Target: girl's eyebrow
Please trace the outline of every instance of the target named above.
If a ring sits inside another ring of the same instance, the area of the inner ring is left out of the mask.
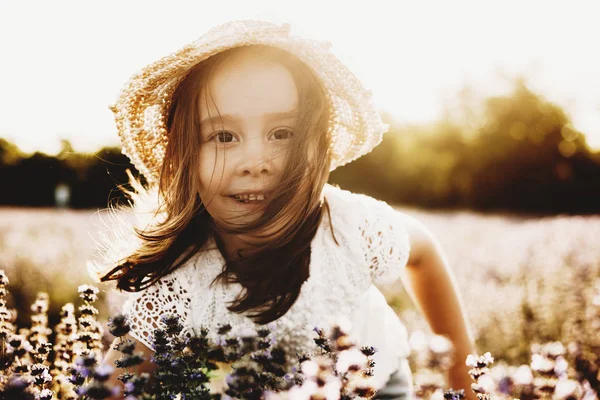
[[[220,122],[235,122],[244,118],[240,116],[235,114],[223,114],[217,115],[211,117],[207,117],[201,120],[200,125],[202,127],[210,127],[214,124]],[[269,120],[278,120],[292,118],[296,117],[298,113],[295,109],[290,111],[276,112],[262,114],[264,115],[262,116]]]

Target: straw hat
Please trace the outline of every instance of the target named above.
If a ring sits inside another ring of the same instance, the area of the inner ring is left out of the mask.
[[[151,185],[158,181],[168,139],[166,123],[172,95],[176,88],[193,66],[215,54],[234,47],[257,44],[274,46],[290,52],[311,68],[324,88],[329,102],[331,117],[328,132],[331,138],[331,171],[368,153],[381,142],[383,133],[387,131],[388,125],[384,124],[371,99],[371,92],[365,89],[357,78],[330,51],[331,43],[298,38],[289,34],[290,28],[289,24],[278,25],[263,21],[245,20],[226,23],[213,28],[193,42],[145,67],[124,85],[115,103],[109,107],[113,113],[122,145],[122,151]]]

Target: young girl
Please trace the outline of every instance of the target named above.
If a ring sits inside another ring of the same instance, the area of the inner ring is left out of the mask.
[[[466,389],[467,398],[474,399],[465,359],[475,351],[451,273],[436,240],[421,223],[378,200],[362,194],[353,193],[327,183],[329,172],[373,150],[387,129],[358,79],[328,50],[330,45],[289,35],[289,26],[257,21],[238,21],[216,27],[194,42],[148,66],[131,78],[112,107],[124,152],[147,181],[147,188],[132,179],[135,223],[115,213],[116,223],[104,242],[107,262],[94,265],[102,281],[116,280],[117,288],[131,293],[124,305],[131,327],[130,337],[140,341],[149,360],[152,332],[161,325],[160,316],[172,312],[180,316],[186,333],[201,326],[208,328],[213,341],[218,327],[229,323],[235,332],[270,323],[279,344],[291,355],[315,351],[313,326],[323,327],[336,318],[345,317],[351,321],[351,333],[360,344],[376,346],[374,381],[380,398],[411,398],[412,377],[406,358],[410,352],[405,328],[373,283],[394,282],[399,276],[436,333],[447,335],[455,346],[456,360],[449,373],[449,386]],[[111,348],[105,360],[111,362],[120,355]],[[148,361],[139,370],[152,369]]]

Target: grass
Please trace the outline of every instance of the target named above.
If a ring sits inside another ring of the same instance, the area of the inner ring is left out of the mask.
[[[515,367],[531,363],[531,345],[557,340],[567,345],[582,338],[590,346],[600,346],[599,309],[590,303],[594,297],[594,285],[600,281],[600,216],[561,216],[540,218],[479,214],[468,212],[429,212],[421,210],[398,208],[422,221],[436,236],[455,274],[477,342],[480,352],[490,351],[496,360]],[[57,324],[60,307],[67,302],[76,302],[78,285],[92,282],[85,268],[85,261],[95,256],[92,236],[102,223],[98,213],[88,210],[81,211],[41,209],[0,208],[0,266],[11,279],[9,305],[17,309],[19,317],[18,324],[27,325],[31,314],[29,307],[39,290],[48,292],[50,298],[49,325]],[[400,314],[410,333],[426,331],[427,326],[400,285],[395,284],[381,287],[391,306]],[[111,286],[101,284],[98,305],[101,321],[119,311],[120,297],[109,293]]]

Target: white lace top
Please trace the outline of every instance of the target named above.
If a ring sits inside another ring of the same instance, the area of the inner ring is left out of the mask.
[[[351,323],[351,333],[360,344],[377,347],[374,383],[378,388],[382,387],[398,366],[399,359],[408,355],[410,351],[405,327],[388,304],[380,291],[373,284],[395,281],[407,262],[410,250],[408,237],[399,212],[384,202],[365,195],[354,193],[326,184],[323,193],[330,205],[332,224],[339,247],[331,236],[329,218],[325,214],[311,245],[310,276],[303,285],[299,297],[285,315],[272,323],[275,340],[289,355],[316,352],[314,326],[326,328],[331,318],[346,317]],[[144,291],[130,294],[123,307],[132,328],[130,334],[151,349],[151,333],[161,324],[160,315],[174,313],[180,316],[187,332],[201,326],[209,329],[209,338],[215,341],[217,327],[228,323],[233,327],[233,332],[258,328],[250,318],[227,310],[228,302],[234,300],[241,288],[239,284],[208,286],[221,270],[225,262],[212,237],[207,244],[184,265]]]

